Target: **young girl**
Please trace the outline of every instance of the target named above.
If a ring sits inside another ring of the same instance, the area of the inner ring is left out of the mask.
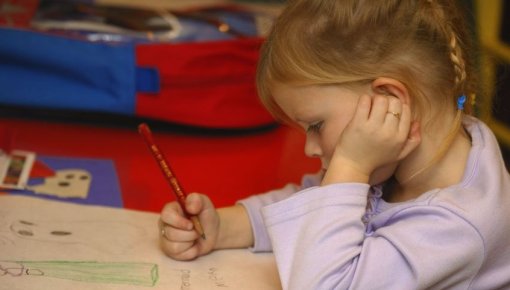
[[[290,185],[282,189],[244,199],[233,207],[216,209],[205,195],[192,193],[187,200],[186,209],[199,217],[205,230],[206,240],[199,237],[177,203],[169,203],[161,213],[162,248],[170,257],[180,260],[190,260],[222,248],[250,247],[255,251],[274,251],[283,289],[510,289],[510,178],[504,166],[498,145],[491,131],[480,121],[466,114],[475,92],[469,58],[468,33],[465,28],[461,10],[452,0],[396,0],[374,1],[350,0],[291,0],[277,21],[262,50],[257,79],[260,96],[269,110],[281,120],[302,127],[306,133],[305,154],[321,160],[323,170],[317,175],[305,176],[300,187]]]

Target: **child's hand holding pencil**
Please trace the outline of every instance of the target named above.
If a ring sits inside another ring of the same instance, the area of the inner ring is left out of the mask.
[[[216,210],[209,197],[203,194],[194,193],[188,195],[182,188],[161,150],[155,143],[149,127],[145,124],[140,124],[138,129],[163,173],[176,197],[176,201],[167,204],[162,211],[159,224],[161,247],[166,254],[175,260],[191,260],[208,253],[215,249],[236,248],[245,248],[253,245],[253,235],[251,225],[246,211],[242,205],[237,205]]]
[[[206,195],[194,193],[187,196],[184,209],[181,206],[178,202],[172,202],[167,204],[162,211],[159,228],[161,232],[161,247],[165,253],[172,258],[178,260],[191,260],[210,252],[215,248],[219,229],[219,216],[210,199]],[[198,217],[207,235],[207,239],[203,239],[194,228],[192,221],[186,217],[184,210],[191,216]]]
[[[212,203],[208,197],[204,195],[195,194],[189,195],[184,191],[172,170],[163,153],[154,141],[152,134],[147,124],[143,123],[138,126],[139,131],[168,182],[176,198],[176,202],[168,203],[163,210],[159,224],[162,248],[166,254],[175,259],[180,260],[189,260],[208,253],[213,249],[215,243],[219,225],[219,220],[218,215]],[[209,239],[207,240],[201,220],[203,220],[208,230]]]

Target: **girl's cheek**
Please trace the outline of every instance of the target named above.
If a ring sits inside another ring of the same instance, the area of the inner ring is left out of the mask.
[[[332,157],[333,156],[336,145],[336,142],[330,142],[333,140],[328,140],[328,142],[326,143],[322,143],[326,146],[323,146],[324,156],[325,162],[326,160],[328,164]]]

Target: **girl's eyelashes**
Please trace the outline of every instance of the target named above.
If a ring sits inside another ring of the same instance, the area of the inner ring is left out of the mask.
[[[324,121],[319,121],[319,122],[312,124],[306,129],[307,133],[319,133],[321,128],[322,128],[323,122]]]

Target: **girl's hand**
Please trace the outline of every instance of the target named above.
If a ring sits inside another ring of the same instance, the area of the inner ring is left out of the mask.
[[[409,106],[401,102],[398,98],[391,96],[376,95],[373,98],[367,95],[362,95],[353,118],[341,134],[322,184],[327,184],[335,182],[368,182],[370,176],[375,169],[381,166],[397,162],[410,152],[409,148],[415,148],[411,146],[406,146],[408,142],[411,128],[411,114]]]
[[[219,230],[219,216],[214,206],[211,201],[206,195],[194,193],[188,196],[186,200],[186,208],[187,212],[198,217],[205,233],[206,239],[202,238],[193,227],[192,221],[186,218],[180,205],[176,202],[168,203],[162,211],[159,228],[160,230],[160,243],[163,251],[170,257],[177,260],[191,260],[211,252],[215,246]]]

